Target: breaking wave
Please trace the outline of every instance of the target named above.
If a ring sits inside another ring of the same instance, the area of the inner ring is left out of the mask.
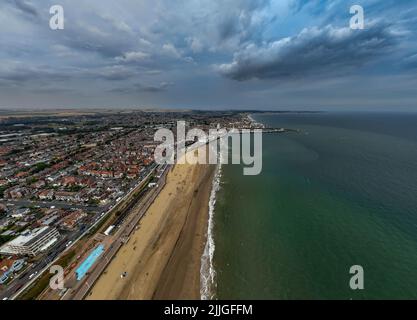
[[[221,165],[217,165],[215,176],[212,183],[212,188],[209,201],[209,213],[207,235],[207,239],[205,247],[203,254],[201,258],[200,281],[200,295],[202,300],[210,300],[215,297],[216,287],[216,273],[213,262],[214,256],[215,247],[213,231],[214,227],[214,219],[216,200],[217,193],[220,187],[221,176],[222,172]]]

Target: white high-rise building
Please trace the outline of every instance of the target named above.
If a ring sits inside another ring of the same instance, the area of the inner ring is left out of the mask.
[[[57,229],[46,226],[27,231],[18,237],[14,239],[3,245],[0,249],[0,254],[11,255],[28,255],[35,256],[39,253],[46,250],[54,244],[58,239],[60,235]]]

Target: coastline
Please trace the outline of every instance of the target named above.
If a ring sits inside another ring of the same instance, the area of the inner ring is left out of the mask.
[[[125,300],[146,299],[201,299],[202,269],[203,256],[208,243],[207,238],[210,225],[209,203],[211,198],[217,165],[203,165],[177,164],[168,174],[166,185],[150,207],[128,242],[120,250],[93,287],[86,299],[121,299]],[[126,271],[127,277],[120,277]]]
[[[216,285],[216,272],[213,261],[215,248],[214,235],[214,223],[215,207],[217,199],[217,194],[220,188],[222,173],[222,166],[220,164],[216,166],[216,171],[212,180],[212,186],[209,201],[208,219],[206,241],[204,251],[201,257],[201,262],[200,273],[201,277],[200,282],[200,294],[201,300],[210,300],[215,297]]]
[[[164,300],[168,299],[197,300],[201,299],[201,264],[207,242],[207,233],[209,221],[209,202],[213,178],[215,174],[215,166],[204,166],[203,171],[198,181],[196,181],[194,194],[189,206],[188,213],[180,235],[168,262],[160,278],[155,292],[152,298],[158,300]]]
[[[253,125],[256,127],[256,126],[260,126],[261,128],[265,129],[265,125],[264,124],[259,122],[253,118],[253,114],[248,114],[247,117],[252,124]]]

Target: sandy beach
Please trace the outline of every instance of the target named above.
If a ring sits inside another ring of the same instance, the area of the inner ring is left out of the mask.
[[[131,237],[128,243],[123,246],[89,293],[86,299],[124,299],[128,300],[143,299],[200,299],[200,271],[201,257],[205,246],[208,218],[208,203],[215,169],[214,165],[203,165],[177,164],[168,174],[166,184],[142,220],[138,228]],[[127,275],[124,279],[120,275],[127,271]]]

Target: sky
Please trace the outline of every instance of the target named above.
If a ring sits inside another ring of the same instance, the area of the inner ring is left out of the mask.
[[[148,108],[293,110],[417,110],[417,0],[197,0],[1,0],[0,5],[0,108],[17,110],[24,108]],[[352,5],[361,5],[364,9],[366,27],[362,30],[353,30],[348,26],[352,15],[349,10]],[[52,30],[49,25],[51,15],[49,11],[52,5],[61,5],[64,10],[64,30]]]

